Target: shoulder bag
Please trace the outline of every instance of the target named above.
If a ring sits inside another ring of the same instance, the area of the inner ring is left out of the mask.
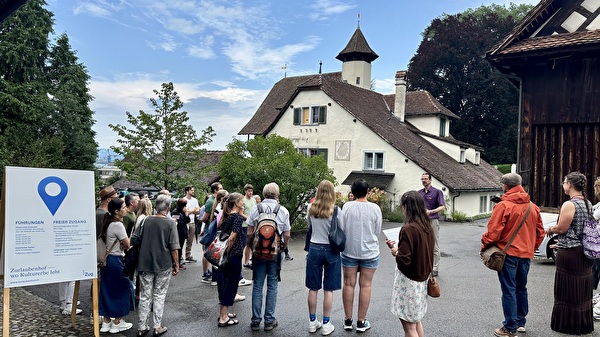
[[[116,239],[110,247],[108,250],[106,244],[101,237],[98,237],[97,242],[97,263],[98,267],[103,267],[106,265],[106,261],[109,254],[109,253],[119,241]]]
[[[514,239],[530,213],[532,205],[531,201],[523,218],[520,223],[515,230],[506,245],[502,251],[497,245],[493,245],[484,250],[481,254],[481,258],[485,266],[493,270],[499,271],[502,270],[504,262],[506,255],[506,251]]]
[[[441,293],[440,289],[439,284],[437,281],[437,278],[432,275],[429,276],[427,287],[427,295],[435,298],[440,297]]]
[[[130,240],[130,247],[125,251],[125,255],[123,258],[123,263],[124,265],[123,270],[123,274],[131,280],[133,280],[134,273],[137,267],[139,260],[139,254],[143,236],[144,226],[146,220],[150,216],[146,216],[142,221],[139,226],[139,235],[136,240]],[[133,232],[131,237],[133,238]]]
[[[230,230],[228,233],[225,229],[228,229],[230,226],[217,232],[215,237],[206,250],[204,256],[210,263],[216,267],[220,267],[226,264],[228,259],[227,249],[229,245]]]
[[[332,218],[331,225],[329,233],[329,237],[330,247],[336,252],[343,252],[345,248],[346,239],[346,235],[338,225],[336,220],[338,212],[338,207],[334,205],[334,212]]]

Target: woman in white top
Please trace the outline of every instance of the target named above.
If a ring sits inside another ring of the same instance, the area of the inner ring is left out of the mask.
[[[101,278],[99,300],[99,313],[103,317],[102,326],[100,332],[118,333],[131,328],[132,324],[124,321],[122,317],[127,316],[133,307],[134,292],[132,282],[123,274],[123,261],[124,251],[130,246],[130,242],[123,224],[122,220],[127,211],[124,201],[120,199],[116,198],[110,201],[108,205],[108,213],[105,214],[103,227],[101,236],[106,245],[108,250],[110,249],[106,264],[101,270],[100,274]],[[109,319],[114,316],[114,320]]]
[[[378,205],[368,201],[367,196],[369,188],[368,183],[362,179],[357,179],[351,186],[351,191],[356,200],[344,204],[342,227],[347,237],[345,250],[341,254],[343,273],[343,284],[342,297],[345,315],[344,330],[353,330],[353,312],[354,290],[356,285],[358,272],[359,294],[356,330],[361,333],[372,327],[366,317],[371,297],[371,290],[372,280],[379,263],[379,245],[378,236],[381,232],[382,222],[382,213]]]

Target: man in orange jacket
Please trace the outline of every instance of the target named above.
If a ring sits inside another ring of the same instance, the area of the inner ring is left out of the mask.
[[[501,337],[507,336],[512,337],[517,336],[517,332],[526,332],[525,326],[528,309],[527,278],[531,260],[544,237],[544,230],[539,207],[532,203],[529,196],[521,186],[522,177],[515,173],[509,173],[502,176],[500,181],[504,194],[499,202],[494,208],[486,231],[482,236],[481,252],[493,245],[497,245],[500,249],[504,249],[514,232],[527,214],[527,217],[514,239],[506,251],[506,258],[502,270],[498,272],[502,293],[502,302],[504,317],[503,327],[495,329],[495,335]],[[531,203],[531,208],[528,212]]]

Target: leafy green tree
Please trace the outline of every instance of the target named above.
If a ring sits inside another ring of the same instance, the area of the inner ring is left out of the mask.
[[[0,24],[0,165],[77,169],[92,169],[96,156],[96,145],[92,128],[94,122],[93,114],[88,105],[92,98],[88,92],[87,84],[89,77],[84,66],[78,63],[65,35],[60,36],[55,47],[50,44],[49,36],[53,31],[53,14],[44,8],[46,2],[42,0],[30,0]]]
[[[161,91],[152,90],[157,97],[149,99],[155,111],[151,113],[140,110],[138,116],[126,111],[127,120],[131,127],[109,124],[110,128],[118,134],[117,142],[121,145],[111,147],[115,152],[123,155],[124,159],[114,163],[126,172],[128,179],[160,189],[182,189],[185,185],[197,183],[206,175],[208,169],[201,167],[201,162],[207,151],[201,148],[205,145],[210,144],[215,134],[211,126],[203,130],[201,136],[197,136],[196,131],[188,124],[189,118],[186,111],[179,111],[184,106],[174,88],[173,83],[162,83]]]
[[[509,33],[533,6],[527,5],[518,5],[512,4],[507,7],[494,5],[483,6],[454,15],[444,15],[433,20],[423,33],[423,39],[415,55],[410,62],[407,74],[410,90],[423,89],[429,91],[445,106],[461,118],[451,123],[451,134],[457,139],[483,147],[485,151],[481,156],[492,163],[514,162],[516,158],[518,103],[518,90],[505,78],[495,75],[485,57],[485,53]]]
[[[224,188],[230,191],[242,191],[245,184],[251,183],[257,192],[261,193],[263,188],[267,183],[276,182],[280,188],[280,203],[290,211],[290,222],[294,221],[302,210],[303,206],[313,195],[315,189],[322,180],[326,179],[336,183],[335,177],[322,157],[308,157],[302,153],[297,151],[293,144],[289,139],[276,135],[270,135],[266,137],[257,137],[247,141],[235,140],[227,145],[227,150],[219,162],[218,171]]]
[[[95,133],[92,129],[94,123],[93,112],[89,107],[92,97],[89,93],[88,82],[90,78],[84,65],[78,62],[78,58],[72,50],[67,35],[63,33],[57,40],[49,55],[48,75],[50,82],[50,94],[54,107],[52,132],[59,137],[64,145],[62,156],[64,162],[63,167],[71,169],[93,170],[97,154],[97,144],[94,139]]]

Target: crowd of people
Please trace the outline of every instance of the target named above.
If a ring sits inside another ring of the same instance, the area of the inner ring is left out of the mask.
[[[227,263],[215,269],[204,257],[202,282],[216,285],[219,301],[218,328],[240,324],[239,316],[230,310],[235,302],[246,299],[238,293],[238,286],[253,285],[250,330],[273,330],[279,325],[276,316],[277,292],[282,260],[291,258],[286,248],[290,238],[289,211],[279,203],[279,187],[275,182],[263,186],[263,201],[254,199],[252,184],[245,185],[243,193],[228,193],[218,182],[211,185],[211,194],[201,207],[195,198],[193,185],[185,188],[186,196],[175,201],[172,211],[169,191],[160,191],[153,210],[151,201],[134,194],[121,200],[110,186],[100,191],[100,205],[97,211],[97,233],[106,243],[110,255],[100,273],[100,298],[101,332],[115,333],[129,329],[134,325],[124,321],[138,299],[138,337],[152,331],[155,336],[168,331],[162,324],[162,315],[170,279],[196,260],[191,254],[191,246],[210,232],[211,224],[228,236]],[[585,196],[587,177],[576,171],[564,177],[563,188],[569,199],[562,205],[557,224],[544,230],[539,207],[533,203],[521,185],[521,177],[514,173],[502,175],[500,182],[504,193],[494,208],[482,239],[481,252],[494,245],[506,250],[504,264],[498,274],[504,318],[501,326],[494,331],[494,335],[513,337],[526,331],[526,317],[528,313],[527,279],[531,258],[545,236],[558,236],[551,329],[570,334],[585,334],[593,331],[594,317],[600,318],[600,303],[593,309],[591,295],[599,280],[600,263],[583,256],[582,233],[585,221],[600,218],[600,202],[594,206]],[[329,335],[336,329],[331,315],[335,291],[340,290],[344,313],[343,330],[365,332],[372,327],[367,317],[371,296],[372,281],[380,260],[379,237],[382,227],[382,213],[378,205],[368,201],[369,184],[359,179],[352,183],[347,203],[338,208],[333,182],[325,180],[320,183],[307,211],[308,232],[306,242],[305,285],[307,289],[308,331]],[[445,209],[443,194],[431,185],[431,174],[422,173],[423,190],[405,192],[399,201],[405,220],[397,238],[389,238],[385,241],[397,265],[391,291],[391,313],[400,320],[405,336],[424,336],[422,320],[427,311],[427,281],[438,275],[439,257],[439,213]],[[275,223],[276,255],[256,255],[257,240],[263,233],[259,231],[265,218]],[[123,274],[123,255],[131,244],[141,248],[135,284]],[[332,248],[329,236],[332,226],[338,226],[346,236],[346,245],[342,251]],[[61,283],[61,306],[70,309],[68,286]],[[253,280],[243,279],[243,267],[252,268]],[[317,297],[323,290],[322,312],[319,319]],[[593,184],[596,196],[600,201],[600,178]],[[358,297],[356,312],[354,306],[357,283]]]

